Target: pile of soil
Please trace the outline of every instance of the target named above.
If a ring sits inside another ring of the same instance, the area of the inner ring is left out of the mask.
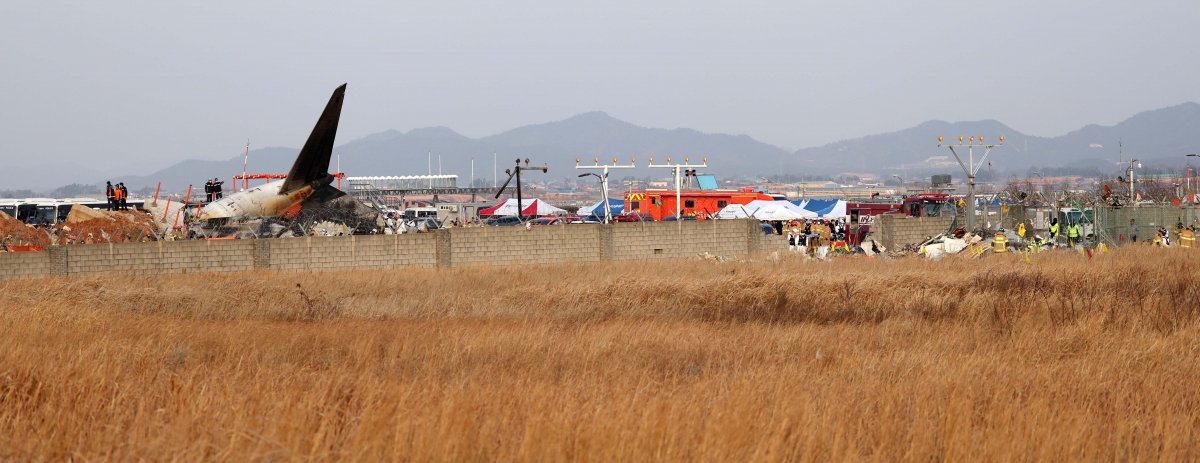
[[[118,243],[143,240],[147,236],[147,232],[155,234],[157,229],[153,219],[146,213],[134,211],[100,211],[104,217],[78,221],[60,225],[59,235],[59,244],[98,243]]]
[[[0,241],[6,244],[14,246],[44,246],[49,245],[50,239],[45,230],[38,229],[28,226],[12,217],[0,211]]]

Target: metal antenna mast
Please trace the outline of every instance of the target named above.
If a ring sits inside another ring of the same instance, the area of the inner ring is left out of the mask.
[[[984,141],[984,135],[966,137],[967,144],[964,145],[964,136],[958,136],[958,145],[946,144],[958,162],[968,179],[968,191],[966,199],[967,207],[967,232],[975,232],[975,200],[974,195],[976,174],[983,165],[992,149],[998,146],[1002,146],[1004,142],[1004,135],[998,136],[998,143],[989,144]],[[974,162],[973,152],[974,147],[980,147],[986,149],[978,164]],[[964,163],[956,148],[967,147],[968,162]],[[937,139],[939,148],[943,146],[944,137],[939,135]]]
[[[611,222],[611,209],[608,203],[609,199],[609,169],[624,169],[636,167],[636,161],[632,158],[630,159],[631,165],[617,165],[618,160],[615,156],[612,160],[612,165],[600,165],[597,157],[595,157],[593,166],[580,166],[580,159],[576,158],[576,169],[597,169],[602,170],[602,174],[588,173],[581,174],[577,177],[582,177],[590,175],[597,176],[600,180],[603,199],[602,203],[604,208],[604,224]]]

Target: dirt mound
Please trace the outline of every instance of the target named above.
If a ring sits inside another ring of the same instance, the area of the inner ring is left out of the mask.
[[[38,229],[29,226],[0,211],[0,241],[9,245],[20,246],[24,245],[45,246],[50,243],[50,238],[44,230]]]
[[[60,243],[117,243],[142,240],[148,233],[154,234],[157,229],[151,217],[145,213],[133,211],[94,211],[102,215],[100,217],[76,222],[63,224],[59,231]]]

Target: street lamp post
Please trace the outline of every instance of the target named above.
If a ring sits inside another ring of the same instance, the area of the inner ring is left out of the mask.
[[[958,162],[968,179],[967,206],[967,232],[975,232],[975,204],[974,195],[976,175],[993,148],[1004,145],[1004,135],[998,136],[998,143],[989,144],[984,141],[984,137],[980,135],[967,137],[959,136],[957,145],[946,144]],[[980,147],[986,149],[978,164],[974,162],[973,152],[974,147]],[[967,147],[968,162],[964,163],[956,149],[956,148]],[[944,138],[938,135],[938,146],[942,148]],[[964,137],[968,141],[964,146]]]
[[[608,203],[609,199],[609,192],[608,183],[609,169],[625,169],[637,167],[633,158],[630,165],[617,165],[617,160],[614,156],[612,165],[600,165],[597,157],[594,160],[595,166],[579,166],[580,161],[577,157],[576,164],[576,169],[598,169],[602,170],[602,175],[593,173],[580,174],[578,177],[583,177],[589,175],[597,176],[600,180],[603,199],[602,203],[604,208],[604,224],[611,222],[611,209]]]

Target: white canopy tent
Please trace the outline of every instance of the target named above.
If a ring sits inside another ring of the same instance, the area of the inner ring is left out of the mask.
[[[537,199],[524,199],[521,201],[523,208],[523,215],[530,216],[562,215],[568,212]],[[480,215],[503,216],[510,216],[518,214],[517,199],[508,199],[497,206],[480,211]]]
[[[751,211],[747,210],[746,206],[739,204],[730,204],[711,216],[715,219],[740,219],[751,218]]]
[[[777,201],[755,200],[746,205],[748,210],[753,209],[751,215],[754,219],[773,221],[810,219],[819,217],[816,213],[809,211],[787,201]]]
[[[727,206],[716,214],[714,218],[723,219],[750,218],[761,220],[775,221],[798,220],[816,218],[817,214],[799,207],[787,201],[776,201],[756,200],[744,205],[732,204]]]

